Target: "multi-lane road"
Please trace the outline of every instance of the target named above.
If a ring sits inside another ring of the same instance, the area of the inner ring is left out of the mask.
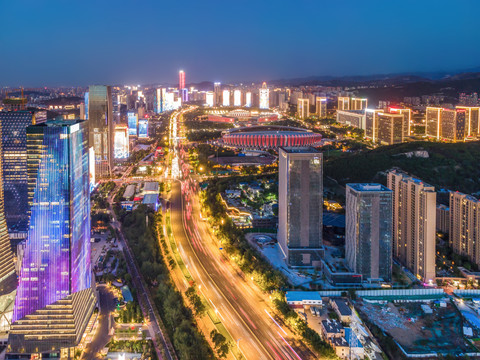
[[[208,299],[246,359],[285,359],[289,360],[312,359],[317,358],[302,342],[298,341],[280,321],[274,317],[269,303],[259,289],[240,271],[232,266],[223,251],[212,237],[206,223],[200,218],[200,207],[197,191],[197,184],[188,176],[186,179],[173,181],[170,200],[171,204],[171,219],[173,235],[184,261],[204,296]],[[172,160],[179,161],[179,149],[172,149],[177,158]],[[177,121],[178,116],[172,116],[172,121]],[[172,144],[178,143],[173,140]]]

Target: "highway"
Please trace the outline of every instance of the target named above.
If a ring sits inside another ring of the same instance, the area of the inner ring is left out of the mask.
[[[188,267],[200,290],[216,310],[223,323],[236,342],[237,346],[246,359],[283,359],[290,360],[313,359],[318,358],[301,342],[296,340],[279,319],[274,318],[270,305],[256,285],[240,271],[234,268],[213,239],[206,224],[200,217],[200,206],[197,193],[197,186],[190,177],[182,181],[177,180],[172,182],[172,186],[170,202],[172,231],[183,260]],[[178,148],[174,148],[172,162],[181,163]],[[181,175],[172,169],[172,176],[177,178]],[[179,138],[175,138],[171,143],[176,145]],[[173,115],[171,120],[176,122],[177,116]],[[171,128],[176,130],[176,123]],[[185,164],[179,168],[185,169]],[[188,170],[183,172],[188,175]]]

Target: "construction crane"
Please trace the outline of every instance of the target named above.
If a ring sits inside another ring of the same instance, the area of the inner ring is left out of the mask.
[[[8,108],[11,110],[24,110],[27,103],[27,99],[24,95],[24,90],[22,86],[21,88],[12,90],[14,91],[21,90],[21,96],[19,97],[9,97],[8,95],[8,91],[6,92],[6,96],[3,100],[3,104]]]

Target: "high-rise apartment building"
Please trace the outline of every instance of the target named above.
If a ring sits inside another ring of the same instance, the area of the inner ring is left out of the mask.
[[[23,257],[9,338],[9,353],[21,353],[60,354],[62,348],[73,349],[80,341],[96,303],[92,279],[90,237],[90,205],[88,139],[85,121],[52,121],[44,124],[30,126],[27,130],[28,177],[29,191],[32,195],[30,224]]]
[[[449,233],[450,225],[450,211],[449,207],[442,204],[436,206],[436,227],[437,231],[444,232],[442,233],[447,234]]]
[[[405,116],[404,129],[404,138],[405,138],[411,135],[411,109],[405,108],[396,108],[390,107],[389,110],[390,113],[395,113],[402,114]]]
[[[230,106],[230,91],[226,89],[224,91],[223,89],[223,94],[222,98],[223,102],[222,105],[227,107]]]
[[[441,116],[442,108],[436,107],[426,107],[426,136],[434,138],[440,141],[441,131]]]
[[[465,108],[449,109],[445,109],[437,107],[427,107],[426,112],[426,136],[434,138],[437,140],[446,140],[454,142],[460,141],[464,141],[468,133],[468,123],[467,112]],[[470,115],[469,111],[468,115]]]
[[[309,109],[310,105],[309,100],[305,98],[299,98],[298,100],[297,109],[297,113],[299,118],[301,119],[305,119],[309,117],[310,115]]]
[[[26,236],[28,225],[28,212],[27,181],[27,155],[26,132],[27,127],[36,123],[35,113],[31,111],[0,111],[0,118],[2,145],[3,186],[5,206],[5,216],[10,235],[13,240],[23,240]]]
[[[245,95],[245,107],[251,107],[252,105],[252,94],[251,92],[247,92]]]
[[[266,81],[265,83],[264,81],[261,88],[259,91],[259,108],[262,109],[269,109],[270,105],[269,104],[269,90],[267,87]]]
[[[404,128],[406,127],[405,120],[405,114],[400,114],[381,112],[377,114],[378,138],[378,142],[384,145],[389,145],[401,143],[404,141]]]
[[[368,100],[365,98],[351,98],[350,101],[350,106],[349,110],[363,110],[367,108],[368,104]]]
[[[88,125],[89,133],[89,146],[93,147],[95,156],[95,173],[97,177],[111,177],[113,168],[113,124],[112,101],[111,86],[95,85],[89,87]]]
[[[383,110],[379,109],[366,109],[365,112],[365,131],[364,136],[368,139],[375,143],[378,141],[378,121],[379,113],[383,112]],[[337,117],[338,119],[338,114]]]
[[[455,253],[461,255],[468,257],[470,261],[474,262],[475,264],[480,265],[480,201],[474,197],[469,195],[457,192],[450,192],[450,205],[449,244]]]
[[[392,271],[392,191],[381,184],[347,184],[346,191],[346,234],[345,238],[347,263],[351,270],[362,275],[364,281],[380,280],[391,281]]]
[[[234,91],[234,100],[233,105],[236,106],[241,106],[242,104],[242,94],[241,90],[237,89],[235,90]]]
[[[435,257],[436,253],[435,249],[436,229],[436,193],[434,187],[419,180],[397,171],[390,171],[387,175],[387,179],[388,183],[387,187],[393,191],[393,255],[402,263],[420,280],[427,282],[435,280]]]
[[[466,129],[465,125],[466,115],[466,111],[463,109],[457,109],[453,110],[447,109],[443,109],[441,112],[441,126],[440,131],[442,139],[454,142],[460,141],[464,141],[466,137]]]
[[[327,98],[323,97],[317,97],[316,100],[316,115],[320,118],[325,118],[327,115]]]
[[[323,251],[322,242],[323,190],[323,162],[322,153],[311,147],[296,148],[279,147],[279,216],[278,241],[285,256],[288,265],[294,267],[305,267],[320,266]]]
[[[350,110],[350,98],[348,97],[340,97],[339,95],[338,100],[337,110]]]
[[[480,107],[462,106],[457,106],[456,109],[465,110],[466,114],[465,115],[465,137],[477,137],[480,133]]]

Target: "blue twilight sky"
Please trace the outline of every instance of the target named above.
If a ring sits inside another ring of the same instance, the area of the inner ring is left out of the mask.
[[[480,0],[329,0],[153,0],[149,1],[97,0],[0,0],[0,86],[85,85],[93,83],[145,83],[176,82],[179,68],[186,71],[187,83],[206,80],[226,82],[233,81],[258,81],[316,75],[354,75],[417,71],[455,70],[480,66]]]

